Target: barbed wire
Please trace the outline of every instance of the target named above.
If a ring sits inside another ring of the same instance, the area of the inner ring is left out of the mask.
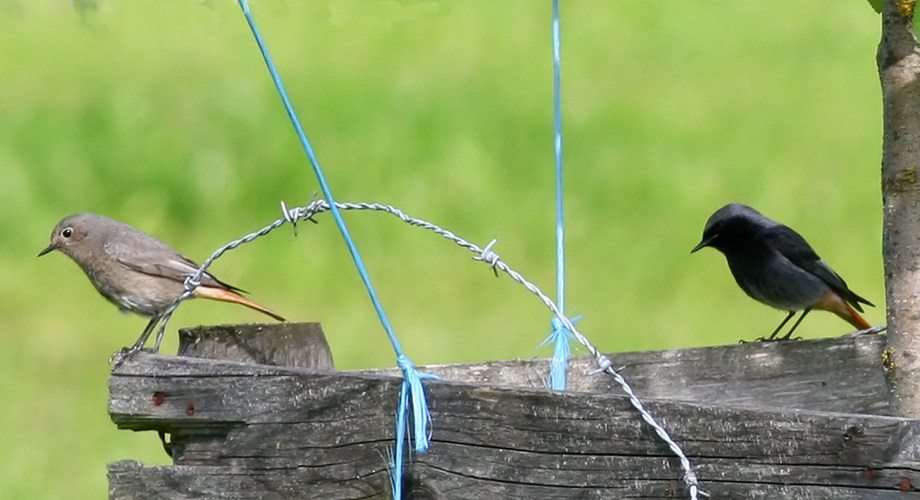
[[[664,428],[645,407],[627,382],[613,367],[612,362],[591,343],[558,308],[555,303],[534,284],[504,262],[494,250],[497,239],[492,240],[483,248],[464,239],[452,232],[428,221],[412,217],[394,206],[377,203],[358,203],[336,202],[335,206],[341,210],[368,210],[389,213],[407,224],[431,231],[472,252],[474,260],[486,263],[496,275],[501,271],[539,298],[572,337],[582,345],[594,359],[598,368],[595,373],[608,373],[627,396],[628,400],[643,420],[668,447],[679,460],[690,500],[697,500],[699,496],[709,497],[708,493],[699,489],[699,482],[687,456]],[[289,208],[281,201],[282,217],[259,230],[227,244],[217,250],[201,264],[197,272],[187,277],[184,284],[185,289],[164,312],[159,319],[159,326],[152,351],[157,352],[163,339],[167,322],[180,303],[190,297],[211,264],[226,252],[265,235],[287,223],[291,224],[296,235],[297,224],[302,221],[316,222],[313,216],[331,210],[327,201],[315,198],[306,206]],[[415,426],[415,439],[428,439],[430,431],[424,425],[431,420],[426,407],[422,405],[425,409],[423,413],[414,415]],[[148,327],[132,348],[120,351],[113,356],[120,356],[119,363],[142,348],[153,329]],[[418,405],[413,405],[413,410],[419,410]],[[412,381],[420,387],[421,382]]]
[[[255,232],[227,244],[216,251],[204,261],[196,272],[186,277],[184,284],[184,291],[159,315],[152,318],[150,322],[135,343],[129,348],[125,348],[112,355],[109,360],[115,369],[120,366],[124,361],[135,353],[143,349],[152,332],[157,329],[154,346],[149,351],[154,353],[158,352],[165,334],[166,325],[180,303],[192,296],[195,289],[201,285],[201,280],[212,263],[226,252],[267,234],[273,230],[282,226],[287,221],[283,218]]]

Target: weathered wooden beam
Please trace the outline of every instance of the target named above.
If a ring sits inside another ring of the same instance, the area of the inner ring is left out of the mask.
[[[672,400],[714,404],[781,407],[851,413],[890,415],[882,357],[885,341],[883,335],[867,335],[862,337],[816,339],[790,342],[751,343],[699,348],[609,354],[610,358],[635,391],[643,398]],[[545,388],[549,365],[549,359],[524,359],[483,363],[422,366],[419,370],[437,375],[447,380],[473,383]],[[567,379],[569,391],[621,393],[611,377],[596,373],[596,365],[592,358],[581,356],[571,358]],[[368,373],[399,375],[398,369],[364,370]]]
[[[119,428],[162,430],[172,434],[175,466],[149,467],[126,461],[109,464],[110,498],[386,498],[389,494],[386,456],[392,444],[399,378],[377,374],[330,372],[141,354],[124,363],[110,378],[110,415]],[[408,477],[417,498],[679,498],[685,495],[676,460],[616,391],[555,393],[549,390],[445,381],[425,382],[434,425],[430,451],[410,459]],[[649,407],[691,458],[703,487],[716,498],[877,499],[917,497],[913,485],[920,485],[920,422],[900,418],[777,408],[736,407],[645,399]],[[779,356],[771,343],[762,364],[775,365]],[[854,346],[875,342],[859,339]]]

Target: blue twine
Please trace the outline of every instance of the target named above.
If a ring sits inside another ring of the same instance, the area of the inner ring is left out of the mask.
[[[237,0],[250,28],[302,146],[309,160],[324,196],[330,207],[330,211],[343,237],[380,321],[392,345],[397,357],[397,362],[404,375],[403,392],[408,391],[413,403],[414,439],[416,452],[424,453],[429,445],[430,429],[430,421],[423,389],[420,380],[429,376],[418,374],[404,354],[380,302],[358,251],[351,237],[339,210],[336,206],[332,193],[311,145],[298,119],[276,68],[251,14],[247,0]],[[397,434],[406,417],[405,406],[408,402],[408,398],[400,398],[399,420],[397,424]],[[396,444],[396,455],[394,459],[396,464],[402,464],[403,440],[399,439]],[[401,475],[396,475],[395,482],[401,482]],[[397,489],[394,493],[398,499]]]
[[[553,0],[553,18],[552,27],[554,78],[553,82],[554,102],[554,142],[556,185],[556,256],[557,278],[557,304],[560,311],[565,312],[565,241],[563,199],[562,136],[561,111],[560,27],[559,14],[559,0]],[[554,345],[550,374],[550,382],[553,390],[564,390],[566,386],[567,361],[570,354],[569,341],[571,334],[555,316],[551,321],[553,331],[543,344],[551,340]]]
[[[401,387],[398,401],[396,435],[396,447],[395,456],[391,457],[393,465],[390,471],[391,475],[390,480],[393,499],[402,499],[402,488],[403,466],[402,453],[400,443],[404,442],[406,438],[406,427],[405,423],[406,419],[408,400],[407,384],[403,383]]]
[[[423,453],[428,449],[431,435],[431,417],[428,409],[423,385],[420,380],[426,379],[431,380],[438,379],[437,375],[418,373],[410,359],[404,355],[398,355],[397,360],[397,365],[403,373],[403,381],[401,385],[398,403],[396,426],[396,438],[391,481],[393,496],[394,500],[402,498],[403,458],[404,454],[403,445],[406,441],[407,409],[410,402],[412,407],[413,434],[409,437],[410,441],[414,435],[416,453]]]
[[[411,360],[405,356],[398,356],[397,364],[404,374],[404,382],[401,386],[397,416],[396,440],[397,448],[395,455],[391,480],[393,498],[402,498],[401,481],[403,474],[403,467],[402,454],[400,447],[406,438],[407,407],[410,402],[414,411],[413,416],[413,434],[418,440],[421,435],[425,440],[424,448],[427,448],[430,437],[430,430],[431,418],[426,403],[422,379],[438,379],[439,377],[429,374],[421,374],[415,370]],[[415,448],[418,449],[418,442]]]
[[[551,319],[552,332],[541,344],[541,346],[551,342],[554,346],[553,353],[550,363],[550,387],[556,391],[562,391],[566,389],[567,383],[567,362],[570,355],[570,349],[569,342],[572,337],[571,333],[556,316]]]
[[[564,390],[566,386],[566,382],[567,360],[570,354],[570,341],[575,338],[571,332],[558,317],[554,316],[551,320],[552,332],[539,346],[541,348],[550,343],[554,345],[554,355],[550,363],[550,376],[551,386],[553,390]],[[579,315],[569,321],[573,324],[582,318]],[[558,388],[553,384],[557,382],[561,383],[561,388]]]

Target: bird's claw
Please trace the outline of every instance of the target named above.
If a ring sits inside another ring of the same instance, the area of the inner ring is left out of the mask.
[[[738,340],[740,344],[753,343],[766,343],[771,342],[794,341],[803,340],[803,338],[799,336],[790,338],[791,337],[780,337],[778,338],[774,337],[770,337],[762,336],[758,337],[751,341],[749,341],[742,339]]]
[[[131,347],[124,347],[112,354],[109,359],[109,362],[113,370],[118,368],[126,361],[135,354],[139,352],[147,352],[154,353],[156,352],[152,349],[145,348],[142,346],[135,345]]]

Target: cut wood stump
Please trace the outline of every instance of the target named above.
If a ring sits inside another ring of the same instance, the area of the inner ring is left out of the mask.
[[[689,457],[703,489],[717,499],[920,499],[920,421],[887,416],[887,389],[882,368],[883,337],[864,337],[735,345],[681,350],[608,355],[650,410]],[[128,459],[108,464],[110,498],[117,499],[352,499],[391,498],[388,459],[393,446],[397,400],[401,381],[396,370],[353,372],[141,353],[126,361],[110,377],[109,415],[120,429],[160,431],[169,435],[173,465],[149,467]],[[568,392],[553,392],[544,387],[549,360],[542,359],[421,367],[420,372],[439,374],[442,379],[424,382],[432,420],[431,446],[426,453],[408,457],[404,479],[405,499],[688,498],[677,459],[641,419],[618,387],[587,358],[572,359]],[[200,345],[215,337],[204,327],[182,342]],[[279,325],[261,325],[252,335],[270,337]],[[245,345],[271,345],[265,338]],[[248,359],[272,359],[254,352]]]
[[[194,328],[180,329],[178,355],[188,357],[215,359],[248,363],[332,370],[334,366],[332,354],[321,327],[320,323],[275,323],[271,324],[256,324],[201,326]]]

